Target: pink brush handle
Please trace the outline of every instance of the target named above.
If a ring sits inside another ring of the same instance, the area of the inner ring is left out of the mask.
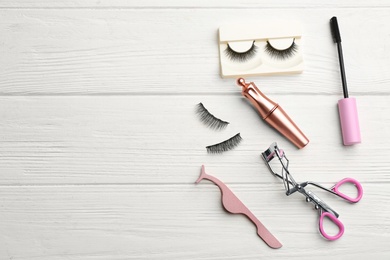
[[[345,98],[338,101],[339,114],[341,127],[342,132],[343,142],[345,146],[356,144],[361,142],[361,137],[359,123],[357,107],[355,98],[349,97],[350,98]]]
[[[229,212],[233,214],[241,214],[245,215],[256,225],[257,229],[257,233],[262,240],[270,247],[276,249],[282,247],[282,245],[265,227],[253,214],[236,196],[225,184],[218,179],[212,176],[205,173],[204,165],[202,165],[201,174],[195,183],[199,183],[202,179],[206,179],[211,181],[219,187],[221,191],[222,195],[222,203],[225,209]]]
[[[340,238],[343,235],[344,231],[344,226],[340,220],[332,214],[328,212],[323,212],[320,217],[319,222],[319,226],[320,232],[322,235],[324,237],[329,240],[336,240]],[[333,236],[326,233],[323,226],[323,222],[325,217],[327,217],[339,228],[339,232],[335,235]]]

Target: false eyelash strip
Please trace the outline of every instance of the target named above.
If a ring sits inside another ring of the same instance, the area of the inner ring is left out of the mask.
[[[196,110],[200,117],[200,120],[205,124],[211,128],[217,130],[221,130],[225,128],[226,128],[229,123],[229,122],[224,121],[216,117],[207,110],[202,103],[199,103]]]
[[[221,153],[226,151],[231,150],[237,146],[238,145],[239,145],[242,140],[240,133],[239,133],[234,136],[220,143],[219,143],[212,145],[206,147],[208,153]]]
[[[267,40],[267,43],[265,47],[265,52],[269,54],[272,57],[281,60],[289,58],[295,54],[297,52],[298,48],[297,44],[295,42],[295,38],[294,40],[290,47],[286,48],[288,49],[281,50],[274,48]]]
[[[242,52],[238,52],[234,51],[227,43],[227,47],[224,52],[225,54],[230,60],[240,62],[244,62],[248,60],[254,56],[256,54],[257,50],[257,46],[255,46],[255,42],[254,40],[251,47],[248,51]]]

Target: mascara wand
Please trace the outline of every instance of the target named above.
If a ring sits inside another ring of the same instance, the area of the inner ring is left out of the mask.
[[[343,55],[341,40],[340,32],[339,29],[337,19],[336,17],[332,17],[331,20],[331,28],[334,42],[337,44],[338,55],[340,68],[342,83],[343,88],[344,98],[348,98],[349,97],[348,93],[346,77],[345,72],[344,62]]]
[[[348,92],[344,63],[341,41],[340,31],[336,17],[332,17],[330,21],[331,29],[334,41],[337,45],[341,77],[343,90],[344,98],[338,101],[338,105],[340,120],[341,127],[344,145],[351,145],[356,144],[361,142],[360,130],[357,109],[356,102],[356,98],[350,98]]]

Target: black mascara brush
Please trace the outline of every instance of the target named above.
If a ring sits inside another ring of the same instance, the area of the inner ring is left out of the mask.
[[[340,68],[341,77],[343,90],[344,98],[348,98],[349,96],[348,92],[347,85],[345,70],[343,55],[341,40],[341,37],[338,25],[337,18],[338,17],[332,17],[330,21],[331,25],[331,29],[334,42],[337,44],[338,55]]]

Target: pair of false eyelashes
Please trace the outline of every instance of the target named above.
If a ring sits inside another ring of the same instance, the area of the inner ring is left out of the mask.
[[[298,50],[298,46],[295,42],[295,38],[291,45],[287,48],[282,50],[274,48],[268,40],[267,42],[264,49],[267,54],[274,58],[278,60],[284,60],[289,58],[293,56]],[[245,62],[249,60],[254,57],[258,50],[258,48],[255,44],[255,41],[253,41],[251,46],[247,51],[243,52],[238,52],[232,49],[228,43],[227,47],[224,52],[225,54],[230,60],[238,62]]]
[[[229,122],[220,119],[216,117],[207,110],[201,102],[197,106],[197,112],[199,115],[202,122],[206,125],[215,130],[221,130],[226,128]],[[288,59],[294,55],[298,51],[298,47],[294,38],[292,44],[287,48],[282,50],[274,48],[268,40],[265,47],[265,52],[273,58],[280,60]],[[258,50],[258,48],[255,44],[255,41],[253,41],[251,47],[247,51],[243,52],[237,52],[232,49],[228,43],[227,47],[224,52],[226,56],[233,61],[241,62],[245,62],[254,57]],[[230,150],[234,148],[241,143],[242,139],[239,133],[234,136],[226,140],[216,144],[212,145],[206,147],[208,153],[221,153]]]
[[[207,110],[201,102],[197,106],[197,113],[199,116],[201,121],[206,125],[212,129],[217,130],[221,130],[226,128],[229,123],[229,122],[220,119],[216,117]],[[239,133],[226,140],[206,147],[208,153],[221,153],[226,151],[231,150],[237,146],[242,140],[240,133]]]

